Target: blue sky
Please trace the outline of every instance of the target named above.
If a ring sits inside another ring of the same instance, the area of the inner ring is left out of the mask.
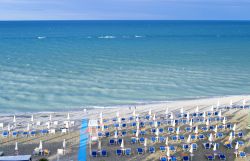
[[[0,20],[51,20],[55,19],[59,20],[66,19],[74,20],[75,19],[92,20],[101,19],[99,20],[112,19],[118,19],[122,20],[127,19],[155,19],[178,20],[180,19],[185,20],[193,20],[197,19],[202,20],[242,20],[250,20],[250,0],[0,0]]]

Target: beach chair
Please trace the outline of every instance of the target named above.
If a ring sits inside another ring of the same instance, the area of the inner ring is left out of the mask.
[[[233,147],[231,143],[229,142],[227,142],[223,145],[228,149],[233,149]]]
[[[117,149],[116,152],[117,157],[118,156],[122,156],[122,150],[121,149]]]
[[[151,140],[153,143],[157,142],[157,138],[153,136],[152,138],[151,136]]]
[[[151,146],[149,148],[149,153],[155,153],[155,147]]]
[[[115,144],[115,140],[114,139],[110,139],[109,141],[109,145],[114,145]]]
[[[110,132],[108,131],[106,131],[105,134],[106,137],[109,137],[110,136]]]
[[[159,131],[160,133],[164,133],[164,129],[163,128],[159,128]]]
[[[137,139],[134,137],[132,137],[131,140],[131,144],[133,144],[137,143]]]
[[[222,125],[218,125],[218,129],[220,130],[224,129],[224,126]]]
[[[139,142],[140,144],[144,144],[145,140],[144,136],[143,138],[142,136],[140,139],[139,137]]]
[[[48,134],[48,130],[46,129],[44,129],[39,132],[43,135],[44,135]]]
[[[151,120],[148,124],[150,124],[148,125],[152,127],[154,124],[153,120],[152,122]]]
[[[198,146],[198,144],[196,143],[192,143],[192,146],[193,150],[197,150]]]
[[[243,136],[243,132],[239,132],[238,135],[239,138],[243,138],[244,134]]]
[[[136,122],[132,122],[131,125],[133,127],[137,126],[136,125]]]
[[[112,125],[116,128],[118,128],[119,127],[119,123],[115,123]]]
[[[175,135],[171,137],[173,141],[176,141],[174,142],[178,141],[178,137]]]
[[[36,136],[36,131],[34,130],[30,132],[30,134],[32,137]]]
[[[201,130],[204,132],[208,131],[208,128],[206,127],[201,127]]]
[[[125,124],[124,122],[122,125],[122,128],[126,128],[127,126],[126,122]]]
[[[150,115],[146,115],[145,118],[145,119],[149,120],[150,119]]]
[[[183,144],[182,147],[183,151],[188,151],[189,149],[189,144]]]
[[[137,149],[137,154],[139,154],[140,155],[144,153],[144,149],[140,147],[138,148]]]
[[[173,132],[174,134],[174,128],[172,127],[168,127],[168,133],[172,134]]]
[[[211,147],[211,143],[203,143],[204,148],[206,149],[210,149]]]
[[[224,135],[223,132],[220,132],[216,133],[216,138],[220,138],[219,139],[223,138]]]
[[[7,131],[3,131],[2,134],[2,136],[6,138],[7,136],[8,138],[9,132]]]
[[[28,131],[24,131],[22,134],[22,136],[27,137],[28,137],[29,133]]]
[[[172,152],[176,152],[176,149],[174,145],[170,145],[169,148],[170,151]]]
[[[199,134],[198,136],[199,140],[204,140],[205,138],[204,134]]]
[[[220,160],[226,160],[226,158],[225,154],[221,153],[220,152],[218,156]]]
[[[191,132],[191,127],[185,127],[185,131],[187,132]]]
[[[118,121],[117,118],[113,118],[112,121],[114,122]]]
[[[122,136],[126,136],[127,135],[127,131],[122,131]]]
[[[161,152],[165,152],[166,151],[166,147],[164,146],[160,146],[159,148]]]
[[[238,142],[239,146],[239,147],[244,146],[245,142],[244,144],[244,141],[238,141],[236,143]]]
[[[162,142],[160,143],[165,142],[166,138],[164,136],[160,136],[159,138],[159,142]]]
[[[216,128],[215,127],[214,125],[210,125],[209,128],[210,131],[212,131]]]
[[[191,134],[191,140],[196,140],[196,136],[193,134]]]
[[[141,130],[140,133],[140,135],[146,135],[146,131],[145,130]]]
[[[100,153],[101,156],[103,157],[107,157],[108,155],[107,150],[103,149],[102,149]]]
[[[190,161],[190,160],[189,156],[183,156],[182,159],[184,161]]]
[[[140,122],[140,126],[141,128],[145,127],[145,123],[144,122]]]
[[[121,118],[121,121],[125,122],[126,120],[126,118]]]
[[[170,159],[170,161],[177,161],[177,157],[175,156],[171,156]]]
[[[151,132],[153,135],[156,131],[156,129],[154,128],[153,129],[152,127]]]
[[[137,131],[138,130],[133,130],[131,131],[133,136],[134,135],[135,135]]]
[[[184,135],[180,135],[179,138],[179,140],[184,141],[185,140],[185,136]]]
[[[115,143],[120,145],[122,141],[122,138],[120,138],[116,141],[117,142]]]
[[[18,133],[17,131],[13,131],[12,134],[13,137],[17,137]]]
[[[160,161],[168,161],[167,157],[165,156],[161,156],[160,159]]]
[[[131,148],[127,148],[126,150],[125,148],[125,154],[126,156],[130,156],[131,154]]]
[[[240,158],[244,158],[247,157],[246,153],[243,151],[239,151],[239,156]]]
[[[210,160],[214,160],[215,159],[214,154],[206,154],[207,159]]]
[[[102,132],[98,132],[98,137],[102,137],[103,135],[103,133]]]

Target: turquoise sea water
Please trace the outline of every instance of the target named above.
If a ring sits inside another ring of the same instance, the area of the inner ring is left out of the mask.
[[[92,106],[112,106],[157,101],[168,101],[180,99],[246,94],[250,94],[250,21],[39,21],[20,21],[16,22],[0,22],[0,111],[32,111],[55,110]]]

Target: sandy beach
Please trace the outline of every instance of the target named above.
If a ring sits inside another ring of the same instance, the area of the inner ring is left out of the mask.
[[[66,134],[61,134],[60,130],[54,134],[42,135],[38,135],[34,137],[15,137],[17,138],[10,137],[6,138],[0,137],[0,151],[3,151],[5,155],[15,155],[15,142],[18,142],[19,149],[18,153],[22,155],[27,154],[32,154],[34,148],[38,146],[41,139],[43,142],[43,146],[51,152],[49,156],[47,156],[49,160],[56,160],[58,159],[56,154],[58,149],[62,148],[63,139],[66,139],[66,153],[64,156],[60,156],[60,160],[70,160],[74,161],[78,160],[79,138],[79,133],[81,126],[81,119],[97,119],[102,111],[104,119],[110,119],[116,117],[116,113],[119,111],[121,117],[127,118],[127,117],[131,116],[134,110],[135,106],[124,106],[117,108],[97,108],[87,109],[87,111],[82,110],[69,112],[70,114],[70,121],[74,121],[75,125],[70,128],[70,132]],[[194,112],[198,105],[201,112],[210,109],[212,105],[216,107],[219,99],[220,107],[228,106],[232,99],[234,105],[242,105],[243,99],[246,99],[246,104],[249,105],[250,95],[246,95],[242,96],[229,96],[225,97],[188,100],[183,100],[170,102],[141,105],[136,105],[136,113],[142,116],[147,114],[150,108],[152,110],[152,114],[156,114],[158,116],[164,116],[164,113],[167,107],[170,112],[177,113],[182,107],[185,112]],[[119,148],[119,145],[109,147],[107,138],[102,138],[102,147],[108,151],[108,157],[101,157],[93,158],[88,155],[88,159],[92,161],[99,160],[97,161],[134,160],[159,160],[159,157],[164,154],[158,150],[152,154],[147,153],[143,155],[136,155],[136,147],[142,147],[144,146],[139,144],[133,145],[128,143],[131,136],[129,135],[124,137],[125,143],[125,148],[132,148],[132,154],[130,157],[126,156],[119,157],[115,155],[115,149]],[[249,141],[250,137],[249,130],[246,129],[247,125],[249,109],[234,109],[230,110],[223,110],[223,116],[225,116],[233,123],[237,123],[237,130],[241,130],[245,134],[242,140],[245,141],[245,146],[239,147],[248,154],[250,153],[250,146]],[[50,113],[53,121],[63,122],[67,117],[67,112],[57,112],[49,113],[45,112],[43,113],[33,113],[34,121],[41,121],[42,128],[46,127],[45,123],[49,118]],[[18,128],[22,129],[26,128],[27,124],[30,120],[30,114],[16,114],[16,120]],[[202,146],[202,141],[198,141],[197,143],[199,147],[194,153],[193,161],[206,160],[204,155],[205,153],[204,149]],[[244,160],[236,158],[235,159],[234,150],[226,150],[222,145],[218,149],[227,155],[227,160]],[[4,115],[4,113],[0,119],[0,123],[5,123],[3,124],[11,123],[13,119],[13,115]],[[171,144],[178,146],[176,156],[181,156],[181,148],[180,143],[170,141]],[[163,143],[158,143],[153,146],[158,147],[165,144]],[[92,149],[98,149],[97,144],[92,145]],[[219,140],[215,140],[218,142],[224,142],[226,138]],[[41,157],[34,156],[33,159],[37,160]],[[59,128],[64,125],[59,124],[56,129],[61,129]],[[250,160],[249,155],[245,160]],[[151,127],[146,127],[145,130],[149,129]],[[212,152],[212,150],[209,150],[205,152]],[[153,145],[149,142],[148,146]],[[109,130],[113,132],[114,128]],[[88,154],[90,149],[88,149]],[[5,125],[4,129],[6,129]]]

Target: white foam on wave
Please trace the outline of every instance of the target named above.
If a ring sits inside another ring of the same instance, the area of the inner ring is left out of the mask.
[[[37,39],[45,39],[47,37],[43,36],[38,36]]]
[[[97,38],[104,39],[113,39],[117,37],[111,35],[107,35],[105,36],[100,36]]]
[[[142,38],[144,36],[136,35],[133,37],[138,38]]]

